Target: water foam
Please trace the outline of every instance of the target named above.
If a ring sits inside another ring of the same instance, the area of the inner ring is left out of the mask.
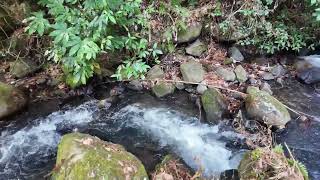
[[[95,101],[90,101],[70,110],[55,112],[45,118],[35,119],[31,124],[16,132],[11,132],[8,130],[1,133],[0,140],[0,176],[15,173],[24,166],[23,163],[32,163],[36,164],[40,162],[44,162],[48,160],[48,157],[53,156],[55,153],[57,144],[58,144],[61,137],[57,130],[60,128],[76,128],[77,126],[84,125],[92,121],[95,113],[98,109]]]
[[[116,120],[123,121],[121,126],[131,127],[142,130],[154,139],[158,140],[161,146],[169,146],[191,167],[196,170],[202,168],[205,174],[210,176],[213,175],[217,175],[226,170],[230,169],[234,169],[238,166],[239,158],[233,158],[233,153],[226,148],[226,143],[220,140],[222,136],[228,139],[241,138],[241,136],[232,132],[219,133],[219,125],[211,126],[201,123],[195,118],[191,118],[177,112],[163,108],[144,108],[137,105],[129,105],[121,110],[112,117]]]

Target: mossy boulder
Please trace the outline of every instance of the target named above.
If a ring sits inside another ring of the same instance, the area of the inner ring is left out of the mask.
[[[246,70],[240,65],[238,65],[235,69],[234,71],[236,75],[237,79],[240,83],[243,83],[247,81],[248,80],[248,76]]]
[[[38,67],[34,61],[25,59],[19,59],[15,61],[10,63],[10,72],[14,77],[18,78],[22,78],[38,70]]]
[[[1,119],[14,113],[18,111],[25,106],[27,101],[26,97],[23,92],[16,88],[1,82],[0,83],[0,119]]]
[[[155,95],[160,98],[168,95],[174,93],[175,87],[175,85],[171,83],[161,82],[158,83],[152,87],[152,90]]]
[[[208,88],[201,97],[202,105],[206,113],[207,122],[208,121],[214,123],[216,123],[220,121],[225,113],[227,112],[227,103],[225,98],[224,97],[217,89],[213,88]]]
[[[178,33],[177,42],[180,43],[185,43],[193,41],[199,37],[201,33],[203,25],[200,23],[195,23],[189,26],[184,30],[179,31]]]
[[[227,69],[228,68],[218,67],[215,71],[218,76],[222,78],[222,79],[226,81],[230,81],[231,82],[236,80],[236,76],[233,70]]]
[[[147,79],[153,80],[154,79],[161,79],[165,77],[165,73],[164,72],[161,68],[160,65],[156,65],[154,66],[148,71],[147,75]]]
[[[247,93],[248,95],[245,100],[245,104],[246,110],[249,116],[268,125],[273,126],[280,128],[284,128],[287,122],[289,122],[291,119],[290,115],[286,107],[279,101],[268,93],[264,91],[259,90],[257,87],[248,87],[247,89]]]
[[[303,165],[293,159],[288,159],[284,154],[281,146],[278,146],[273,149],[267,148],[259,148],[252,151],[247,152],[243,157],[238,167],[238,170],[241,180],[253,180],[268,179],[291,180],[308,180],[308,175],[307,171]]]
[[[53,171],[52,178],[54,180],[84,180],[117,179],[149,179],[143,165],[135,156],[125,150],[121,145],[105,142],[97,138],[86,134],[76,133],[72,133],[70,134],[64,135],[58,147],[58,151],[56,165],[57,168]]]
[[[190,61],[182,63],[180,67],[181,75],[182,73],[183,79],[184,81],[198,83],[204,80],[204,78],[205,72],[203,67],[202,64],[196,61],[192,60],[190,60]]]
[[[191,44],[186,48],[186,53],[193,56],[199,57],[207,50],[207,46],[202,42],[199,39],[197,40]]]

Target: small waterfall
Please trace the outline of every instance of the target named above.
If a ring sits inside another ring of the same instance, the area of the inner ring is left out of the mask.
[[[59,129],[69,129],[78,128],[76,127],[85,125],[94,119],[94,114],[98,109],[95,101],[90,101],[73,109],[64,111],[60,111],[53,113],[45,118],[41,118],[36,120],[33,120],[31,124],[15,132],[11,132],[10,130],[2,132],[0,138],[0,177],[8,177],[5,179],[18,177],[26,171],[28,171],[28,167],[45,166],[50,158],[55,155],[57,145],[59,142],[61,136],[58,132]]]
[[[226,170],[231,169],[236,169],[240,161],[241,155],[236,155],[226,148],[226,143],[219,139],[223,138],[229,139],[242,138],[241,135],[227,131],[219,133],[219,125],[214,126],[210,126],[206,124],[200,123],[198,119],[194,118],[188,117],[178,112],[163,108],[144,108],[138,105],[128,105],[113,116],[115,121],[121,121],[122,125],[120,126],[131,127],[136,129],[140,129],[146,133],[146,137],[150,137],[156,140],[158,140],[161,146],[169,146],[178,155],[191,167],[196,170],[203,169],[205,174],[210,176],[213,175],[217,175]]]

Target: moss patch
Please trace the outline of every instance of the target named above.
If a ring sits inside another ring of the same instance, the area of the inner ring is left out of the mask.
[[[135,156],[125,150],[121,145],[105,142],[95,137],[89,135],[77,133],[73,133],[64,136],[59,145],[56,166],[58,169],[54,170],[52,178],[57,180],[74,179],[84,180],[91,179],[140,179],[148,178],[147,174],[143,165]]]

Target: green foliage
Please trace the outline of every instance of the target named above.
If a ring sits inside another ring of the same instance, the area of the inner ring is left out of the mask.
[[[179,31],[181,31],[186,30],[187,26],[187,21],[190,15],[190,12],[188,8],[183,6],[180,0],[173,0],[169,2],[163,1],[155,1],[149,5],[146,11],[151,20],[151,17],[155,17],[161,20],[165,27],[164,34],[159,35],[162,36],[160,40],[158,40],[162,42],[162,48],[166,50],[167,52],[171,53],[175,51],[175,46],[174,42],[177,41],[177,36]],[[189,0],[188,4],[187,5],[189,6],[194,5],[197,3],[195,1]]]
[[[117,74],[118,79],[135,77],[136,78],[143,77],[143,73],[147,70],[148,66],[143,61],[150,58],[154,58],[163,53],[155,46],[149,47],[149,43],[144,37],[144,33],[148,27],[147,20],[141,10],[141,4],[142,0],[40,0],[38,3],[48,9],[48,15],[44,15],[44,13],[40,12],[33,13],[33,16],[27,19],[29,25],[25,30],[30,34],[36,33],[41,36],[48,33],[52,40],[52,46],[46,53],[50,59],[62,64],[64,71],[66,75],[67,83],[73,87],[86,83],[88,79],[94,75],[94,72],[100,68],[96,60],[99,54],[114,51],[123,50],[131,56],[126,60],[125,65],[119,67],[118,70],[126,69],[125,73]]]
[[[300,1],[295,1],[291,2],[287,1],[280,5],[278,1],[270,0],[254,0],[253,2],[243,1],[239,1],[236,8],[230,13],[222,14],[222,20],[219,25],[219,28],[223,34],[234,33],[241,37],[237,44],[245,46],[254,46],[264,52],[272,54],[279,51],[286,50],[298,51],[304,48],[313,48],[317,43],[316,37],[314,35],[320,24],[315,20],[320,18],[320,7],[318,10],[319,0],[307,0],[306,5]],[[312,17],[311,9],[314,9],[315,13],[313,13],[317,18]],[[289,6],[292,2],[296,6]],[[296,9],[289,9],[292,7],[296,7]],[[299,13],[299,17],[295,15]],[[302,22],[297,22],[298,19]]]
[[[259,160],[261,157],[262,153],[260,149],[256,149],[252,151],[251,154],[251,158],[255,161]]]

